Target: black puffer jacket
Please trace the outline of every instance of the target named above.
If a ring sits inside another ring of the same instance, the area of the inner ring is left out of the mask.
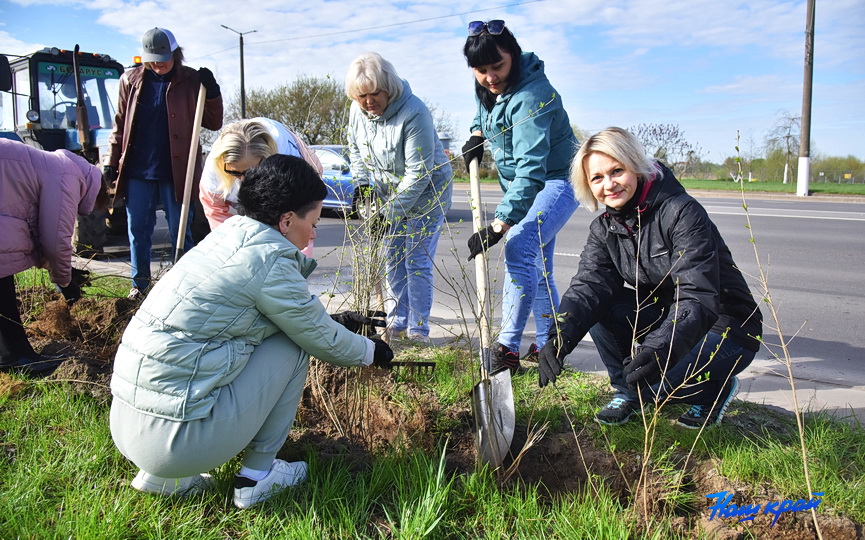
[[[641,302],[657,302],[664,308],[664,317],[642,341],[643,345],[665,354],[669,351],[672,363],[676,362],[699,342],[711,328],[720,334],[726,331],[729,339],[753,352],[760,348],[756,337],[762,333],[762,316],[741,273],[736,267],[729,249],[703,207],[687,193],[669,169],[658,163],[662,172],[647,187],[639,204],[620,213],[608,211],[592,222],[589,237],[581,258],[578,272],[563,297],[559,311],[564,315],[562,329],[566,352],[570,352],[596,322],[606,313],[614,299],[629,285],[635,289]]]

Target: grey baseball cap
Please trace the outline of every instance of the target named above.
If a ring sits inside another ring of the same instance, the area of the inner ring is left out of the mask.
[[[173,53],[178,46],[173,33],[165,29],[156,27],[147,31],[142,38],[142,62],[166,62],[172,59]]]

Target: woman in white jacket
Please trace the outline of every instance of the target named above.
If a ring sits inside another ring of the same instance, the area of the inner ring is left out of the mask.
[[[274,457],[287,439],[303,391],[310,355],[335,365],[389,367],[394,354],[382,340],[366,338],[335,322],[309,291],[305,280],[317,265],[298,251],[313,239],[327,189],[315,170],[300,158],[276,154],[248,172],[237,194],[242,214],[230,218],[184,256],[153,288],[125,330],[115,361],[112,379],[111,433],[119,451],[141,469],[131,485],[138,491],[164,495],[185,495],[207,488],[212,480],[204,472],[221,466],[242,452],[242,466],[235,480],[234,505],[244,509],[306,479],[305,462],[287,463]]]
[[[236,211],[238,189],[246,171],[271,155],[278,153],[304,158],[321,176],[322,168],[319,160],[302,139],[279,122],[263,117],[258,117],[234,122],[226,126],[221,132],[206,160],[199,188],[199,197],[211,229],[215,229]],[[312,257],[312,242],[301,251],[307,256]]]
[[[446,213],[451,203],[453,172],[435,129],[431,114],[422,100],[412,94],[409,83],[399,78],[393,65],[376,53],[366,53],[355,59],[350,66],[345,81],[346,94],[353,102],[350,109],[348,137],[353,177],[361,185],[371,185],[381,203],[378,215],[371,218],[384,226],[387,246],[388,334],[391,338],[408,334],[409,339],[429,342],[429,319],[433,298],[433,261]]]

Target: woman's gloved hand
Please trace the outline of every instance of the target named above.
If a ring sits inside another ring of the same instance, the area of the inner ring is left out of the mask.
[[[462,147],[462,155],[465,161],[467,173],[469,170],[469,165],[472,160],[476,158],[479,164],[483,160],[484,148],[484,143],[485,139],[481,136],[476,135],[472,135]]]
[[[373,327],[379,327],[384,328],[386,325],[385,317],[386,313],[382,311],[368,311],[366,315],[353,311],[345,311],[331,315],[332,319],[354,333],[361,333],[366,330],[369,333],[374,333]]]
[[[206,93],[206,99],[213,99],[220,96],[221,92],[220,88],[211,70],[205,67],[201,67],[198,72],[200,83],[204,86]]]
[[[80,269],[73,267],[71,270],[71,279],[69,285],[62,287],[58,286],[58,288],[69,305],[80,299],[82,294],[81,287],[90,284],[90,272],[87,270]]]
[[[393,367],[391,363],[395,355],[389,345],[377,337],[371,338],[375,346],[372,365],[380,368],[389,370]]]
[[[623,363],[624,367],[623,373],[628,384],[635,389],[639,386],[644,386],[653,385],[661,380],[662,369],[666,369],[666,359],[661,357],[655,350],[647,347],[638,346],[633,356],[625,359]]]
[[[564,339],[554,335],[549,337],[547,341],[538,353],[539,386],[544,387],[549,384],[554,382],[563,369],[564,359],[568,353],[562,345]]]
[[[469,262],[476,256],[498,243],[504,236],[504,232],[495,232],[492,225],[488,225],[488,226],[473,234],[469,239],[467,243],[470,250],[470,255],[468,258]]]

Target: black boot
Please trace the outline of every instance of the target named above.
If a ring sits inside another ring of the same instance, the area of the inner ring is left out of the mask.
[[[24,374],[34,377],[44,377],[49,375],[68,357],[60,355],[55,356],[49,355],[30,355],[22,356],[13,362],[0,364],[0,371],[4,372]]]

